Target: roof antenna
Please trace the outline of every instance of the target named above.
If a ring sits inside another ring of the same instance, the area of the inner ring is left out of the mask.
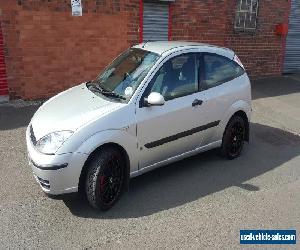
[[[142,48],[145,48],[146,44],[151,40],[148,40],[144,42],[142,46]]]
[[[153,38],[155,34],[153,34],[143,43],[142,48],[146,48],[145,47],[148,42],[153,42],[157,40],[153,39]]]

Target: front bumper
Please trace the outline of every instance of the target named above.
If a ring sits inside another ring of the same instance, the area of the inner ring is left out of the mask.
[[[28,151],[29,164],[31,167],[35,178],[40,185],[43,191],[49,194],[56,195],[67,193],[77,192],[78,188],[79,180],[82,168],[84,164],[87,159],[88,155],[83,153],[69,153],[58,155],[46,155],[41,153],[36,150],[31,141],[29,134],[29,129],[27,129],[26,136],[27,149]]]

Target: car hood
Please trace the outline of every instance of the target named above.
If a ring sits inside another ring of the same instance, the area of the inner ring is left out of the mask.
[[[37,140],[50,133],[57,131],[69,130],[74,131],[85,124],[123,106],[125,104],[108,101],[96,95],[87,88],[85,82],[83,84],[73,87],[51,98],[40,107],[32,118],[31,123],[35,136]]]

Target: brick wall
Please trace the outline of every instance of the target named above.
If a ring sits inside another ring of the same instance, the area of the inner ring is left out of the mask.
[[[71,17],[71,11],[70,0],[0,0],[1,19],[4,41],[4,48],[10,98],[34,99],[52,96],[60,91],[79,83],[94,78],[100,70],[120,52],[129,46],[139,41],[139,0],[82,0],[83,6],[83,17]],[[176,0],[172,5],[171,23],[172,27],[171,40],[186,40],[204,42],[231,48],[236,51],[252,77],[260,77],[281,74],[284,39],[274,34],[276,23],[286,22],[289,14],[290,0],[260,0],[257,30],[253,34],[247,33],[235,32],[233,27],[235,12],[236,0]]]
[[[234,29],[234,20],[235,16],[236,0],[205,0],[201,1],[193,0],[176,0],[172,7],[172,40],[181,40],[198,41],[226,47],[233,49],[238,55],[245,66],[249,75],[255,78],[260,77],[280,75],[282,71],[282,64],[284,53],[284,46],[285,38],[275,35],[275,26],[279,23],[287,22],[290,9],[290,0],[259,0],[259,7],[257,27],[255,33],[236,32]]]
[[[290,11],[290,7],[291,5],[290,0],[278,0],[274,1],[270,0],[260,0],[257,25],[257,31],[253,34],[241,33],[237,33],[231,28],[233,27],[234,13],[229,10],[235,8],[233,1],[228,1],[227,27],[226,29],[227,33],[225,42],[225,46],[234,49],[245,65],[250,76],[257,78],[257,77],[276,76],[280,75],[282,72],[283,59],[285,51],[285,37],[282,37],[275,34],[275,26],[279,23],[287,23]]]
[[[97,0],[83,1],[83,17],[72,17],[71,12],[70,0],[47,0],[41,1],[31,0],[0,0],[1,16],[5,46],[5,52],[10,98],[17,98],[34,99],[52,96],[60,91],[79,83],[96,77],[100,70],[120,52],[138,41],[139,7],[139,1],[131,0],[122,1],[118,0]]]
[[[227,8],[227,1],[207,0],[200,1],[192,0],[188,1],[184,0],[177,0],[172,7],[172,38],[170,39],[174,40],[199,41],[204,43],[208,43],[220,46],[224,46],[225,36],[226,21],[226,17],[224,12]]]

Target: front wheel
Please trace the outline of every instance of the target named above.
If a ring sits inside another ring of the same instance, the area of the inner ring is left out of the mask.
[[[227,125],[223,136],[221,150],[222,155],[228,158],[229,159],[233,159],[238,157],[241,153],[243,148],[245,137],[246,128],[245,123],[242,117],[238,116],[233,116],[230,120]]]
[[[103,210],[108,210],[114,205],[121,195],[123,187],[124,180],[124,176],[125,162],[123,161],[121,153],[116,149],[112,147],[107,147],[109,148],[104,148],[91,161],[88,167],[85,186],[88,202],[94,207]]]

